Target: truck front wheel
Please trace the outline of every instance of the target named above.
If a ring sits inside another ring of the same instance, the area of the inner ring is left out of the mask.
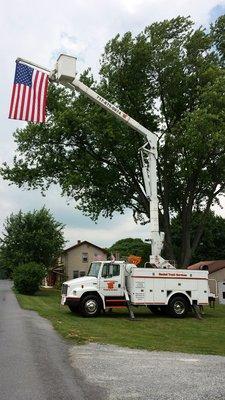
[[[101,305],[98,297],[94,295],[88,295],[81,300],[80,309],[81,314],[86,317],[95,317],[100,314],[101,309]]]
[[[189,307],[186,299],[180,296],[174,296],[169,302],[169,306],[168,304],[169,309],[169,313],[172,317],[179,318],[183,318],[187,315]]]
[[[79,313],[79,305],[75,304],[69,304],[68,306],[71,312],[75,313]]]

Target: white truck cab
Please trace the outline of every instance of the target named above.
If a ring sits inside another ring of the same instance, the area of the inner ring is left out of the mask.
[[[61,305],[68,305],[71,311],[76,312],[79,310],[84,316],[95,316],[99,314],[102,308],[103,309],[122,306],[126,306],[125,291],[126,293],[125,281],[125,277],[135,266],[132,264],[128,264],[122,261],[117,261],[113,263],[110,261],[95,261],[91,263],[87,276],[81,278],[77,278],[63,283],[62,288],[62,292]]]
[[[132,306],[146,306],[154,313],[168,313],[172,316],[179,318],[185,317],[189,309],[193,306],[200,306],[208,304],[209,291],[208,282],[208,271],[203,271],[151,268],[138,268],[133,264],[127,263],[123,261],[95,261],[91,263],[88,275],[81,278],[77,278],[63,283],[62,290],[61,304],[69,307],[72,312],[80,312],[83,316],[90,317],[97,316],[102,310]]]

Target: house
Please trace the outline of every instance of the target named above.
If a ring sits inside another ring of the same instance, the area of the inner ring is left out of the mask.
[[[77,244],[74,245],[64,250],[60,258],[60,266],[64,271],[66,279],[71,279],[79,277],[86,275],[89,269],[90,263],[95,260],[107,260],[107,251],[100,247],[87,241],[82,241],[78,240]]]
[[[220,303],[225,304],[225,260],[217,260],[213,261],[202,261],[195,264],[189,266],[188,269],[196,270],[203,269],[208,269],[209,273],[209,284],[210,290],[214,293],[218,294]]]

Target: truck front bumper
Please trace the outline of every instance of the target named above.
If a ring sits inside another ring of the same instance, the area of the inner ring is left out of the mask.
[[[65,305],[66,303],[66,295],[62,294],[61,297],[61,305]]]
[[[74,305],[74,306],[79,304],[80,298],[70,297],[65,297],[67,296],[62,294],[61,299],[61,305]]]

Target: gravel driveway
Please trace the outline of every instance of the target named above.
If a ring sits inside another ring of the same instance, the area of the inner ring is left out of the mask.
[[[80,370],[82,374],[86,375],[88,381],[92,384],[98,384],[108,391],[108,400],[114,400],[204,400],[225,400],[225,357],[215,356],[191,355],[179,353],[161,352],[151,352],[140,350],[134,350],[108,345],[93,344],[85,345],[86,346],[74,346],[70,351],[70,356],[72,365]]]

